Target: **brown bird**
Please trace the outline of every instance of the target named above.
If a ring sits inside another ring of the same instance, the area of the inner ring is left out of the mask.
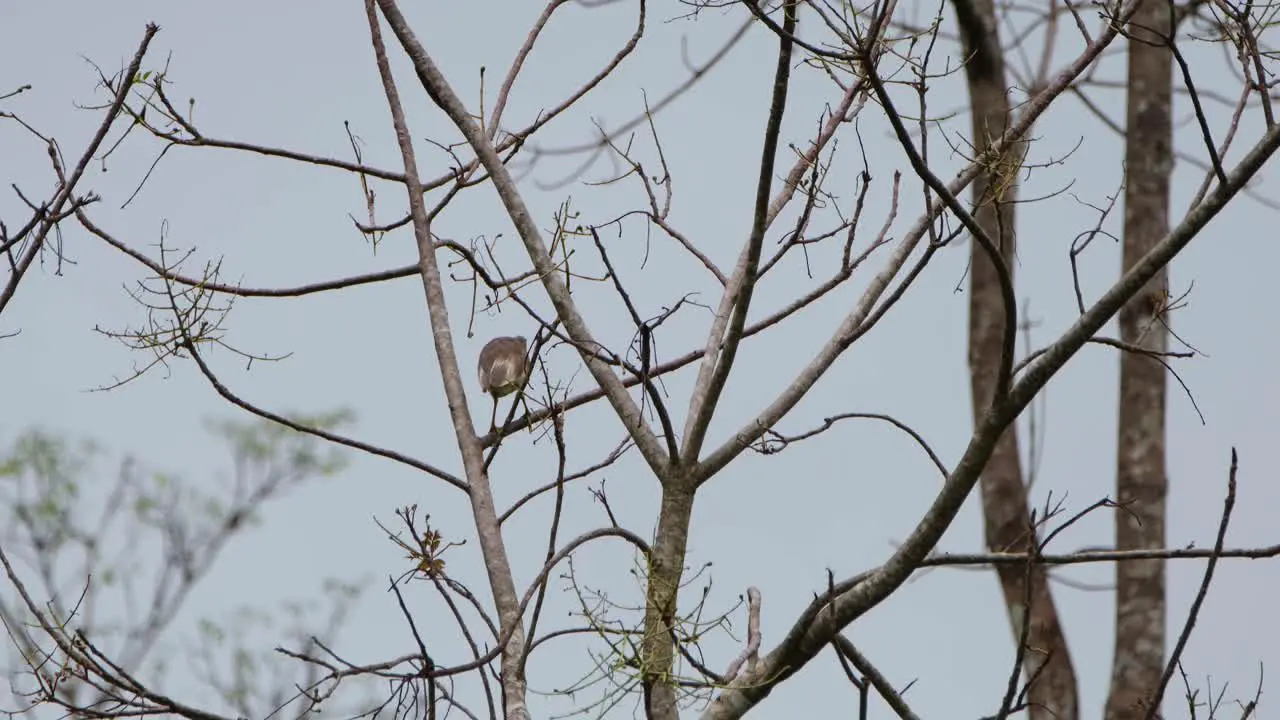
[[[505,336],[492,339],[481,350],[478,362],[478,375],[481,389],[493,397],[490,432],[496,427],[496,414],[498,399],[523,388],[529,376],[530,366],[527,356],[527,342],[524,336]]]

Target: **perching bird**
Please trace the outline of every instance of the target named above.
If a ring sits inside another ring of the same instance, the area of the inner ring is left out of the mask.
[[[492,339],[481,350],[478,362],[478,375],[481,389],[493,397],[493,411],[491,415],[491,432],[496,426],[496,411],[499,398],[522,389],[529,376],[529,362],[527,356],[527,342],[524,336],[505,336]]]

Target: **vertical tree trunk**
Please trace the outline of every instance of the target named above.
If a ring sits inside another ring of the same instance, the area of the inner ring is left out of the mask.
[[[1164,44],[1172,29],[1169,7],[1164,2],[1145,0],[1131,21],[1129,47],[1123,270],[1128,269],[1168,232],[1170,177],[1173,169],[1171,111],[1172,55]],[[1121,354],[1116,497],[1127,509],[1115,513],[1117,549],[1159,548],[1164,546],[1167,481],[1165,463],[1165,368],[1153,358],[1132,351]],[[1163,560],[1140,560],[1117,564],[1115,641],[1111,685],[1105,715],[1110,720],[1142,717],[1163,670],[1166,640],[1165,565]],[[1168,340],[1163,316],[1167,302],[1167,274],[1163,270],[1119,312],[1120,340],[1156,352],[1166,351]]]
[[[997,572],[1015,638],[1020,637],[1025,617],[1031,622],[1023,668],[1027,677],[1037,678],[1028,695],[1031,720],[1075,720],[1078,716],[1077,685],[1072,663],[1043,565],[1028,569],[1018,565],[999,565]],[[1004,58],[1001,51],[993,0],[953,0],[962,37],[970,97],[974,152],[981,155],[1011,122]],[[1036,536],[1030,529],[1028,498],[1021,467],[1016,426],[1011,425],[999,440],[980,481],[987,548],[996,551],[1025,551],[1034,547]],[[969,358],[974,419],[979,422],[995,393],[1001,354],[1005,312],[995,265],[975,240],[971,241]],[[995,159],[973,185],[977,222],[998,245],[1011,275],[1016,247],[1014,229],[1018,168],[1016,157]]]
[[[682,578],[695,492],[683,476],[669,480],[663,491],[655,544],[650,558],[642,655],[642,686],[647,720],[679,720],[678,698],[673,676],[675,649],[672,631],[678,604],[678,594]]]

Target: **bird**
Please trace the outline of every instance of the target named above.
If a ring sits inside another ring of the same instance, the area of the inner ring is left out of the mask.
[[[490,430],[496,429],[496,414],[498,399],[522,389],[527,381],[530,370],[530,364],[527,357],[527,339],[522,336],[502,336],[491,339],[481,350],[478,361],[478,376],[481,389],[492,396],[493,402]]]

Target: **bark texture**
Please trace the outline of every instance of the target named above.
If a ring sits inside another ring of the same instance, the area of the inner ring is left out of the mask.
[[[1173,168],[1171,111],[1172,55],[1165,44],[1173,27],[1167,3],[1144,0],[1130,24],[1128,83],[1123,271],[1133,267],[1168,231],[1170,176]],[[1132,351],[1121,354],[1116,489],[1116,498],[1127,509],[1115,513],[1117,549],[1164,548],[1167,483],[1165,460],[1165,419],[1166,371],[1156,359]],[[1110,720],[1143,717],[1164,668],[1166,638],[1165,563],[1161,560],[1139,560],[1116,564],[1116,627],[1111,682],[1105,715]],[[1164,352],[1169,342],[1163,316],[1167,307],[1167,272],[1162,269],[1119,313],[1120,340],[1154,352]]]
[[[674,665],[674,644],[672,629],[677,610],[678,592],[682,580],[694,494],[688,483],[678,482],[664,488],[655,543],[649,566],[642,662],[642,681],[647,720],[679,720],[678,698],[672,674]]]
[[[1021,638],[1024,618],[1030,622],[1023,665],[1025,676],[1035,679],[1028,696],[1031,720],[1075,720],[1078,716],[1077,683],[1071,659],[1043,566],[999,565],[996,570],[1015,639]],[[1005,67],[992,0],[953,0],[964,45],[975,151],[980,158],[1012,122]],[[971,241],[969,350],[970,377],[975,424],[981,424],[997,389],[1006,318],[996,265],[976,241]],[[1010,424],[999,438],[980,479],[986,545],[990,550],[1021,552],[1033,549],[1037,539],[1030,526],[1030,512],[1020,459],[1016,425]],[[987,159],[972,188],[978,225],[998,244],[1005,266],[1012,277],[1016,250],[1014,227],[1017,185],[1022,146],[1016,145],[1000,157]]]
[[[522,661],[526,646],[525,629],[520,603],[499,522],[479,440],[475,433],[452,337],[445,295],[434,248],[411,136],[383,42],[373,0],[366,0],[365,6],[376,58],[404,163],[405,180],[434,345],[454,431],[466,473],[475,526],[499,621],[500,632],[508,639],[501,652],[501,682],[504,718],[508,720],[530,720],[526,699],[527,682]],[[407,25],[392,1],[380,0],[384,16],[402,38],[408,37]]]

